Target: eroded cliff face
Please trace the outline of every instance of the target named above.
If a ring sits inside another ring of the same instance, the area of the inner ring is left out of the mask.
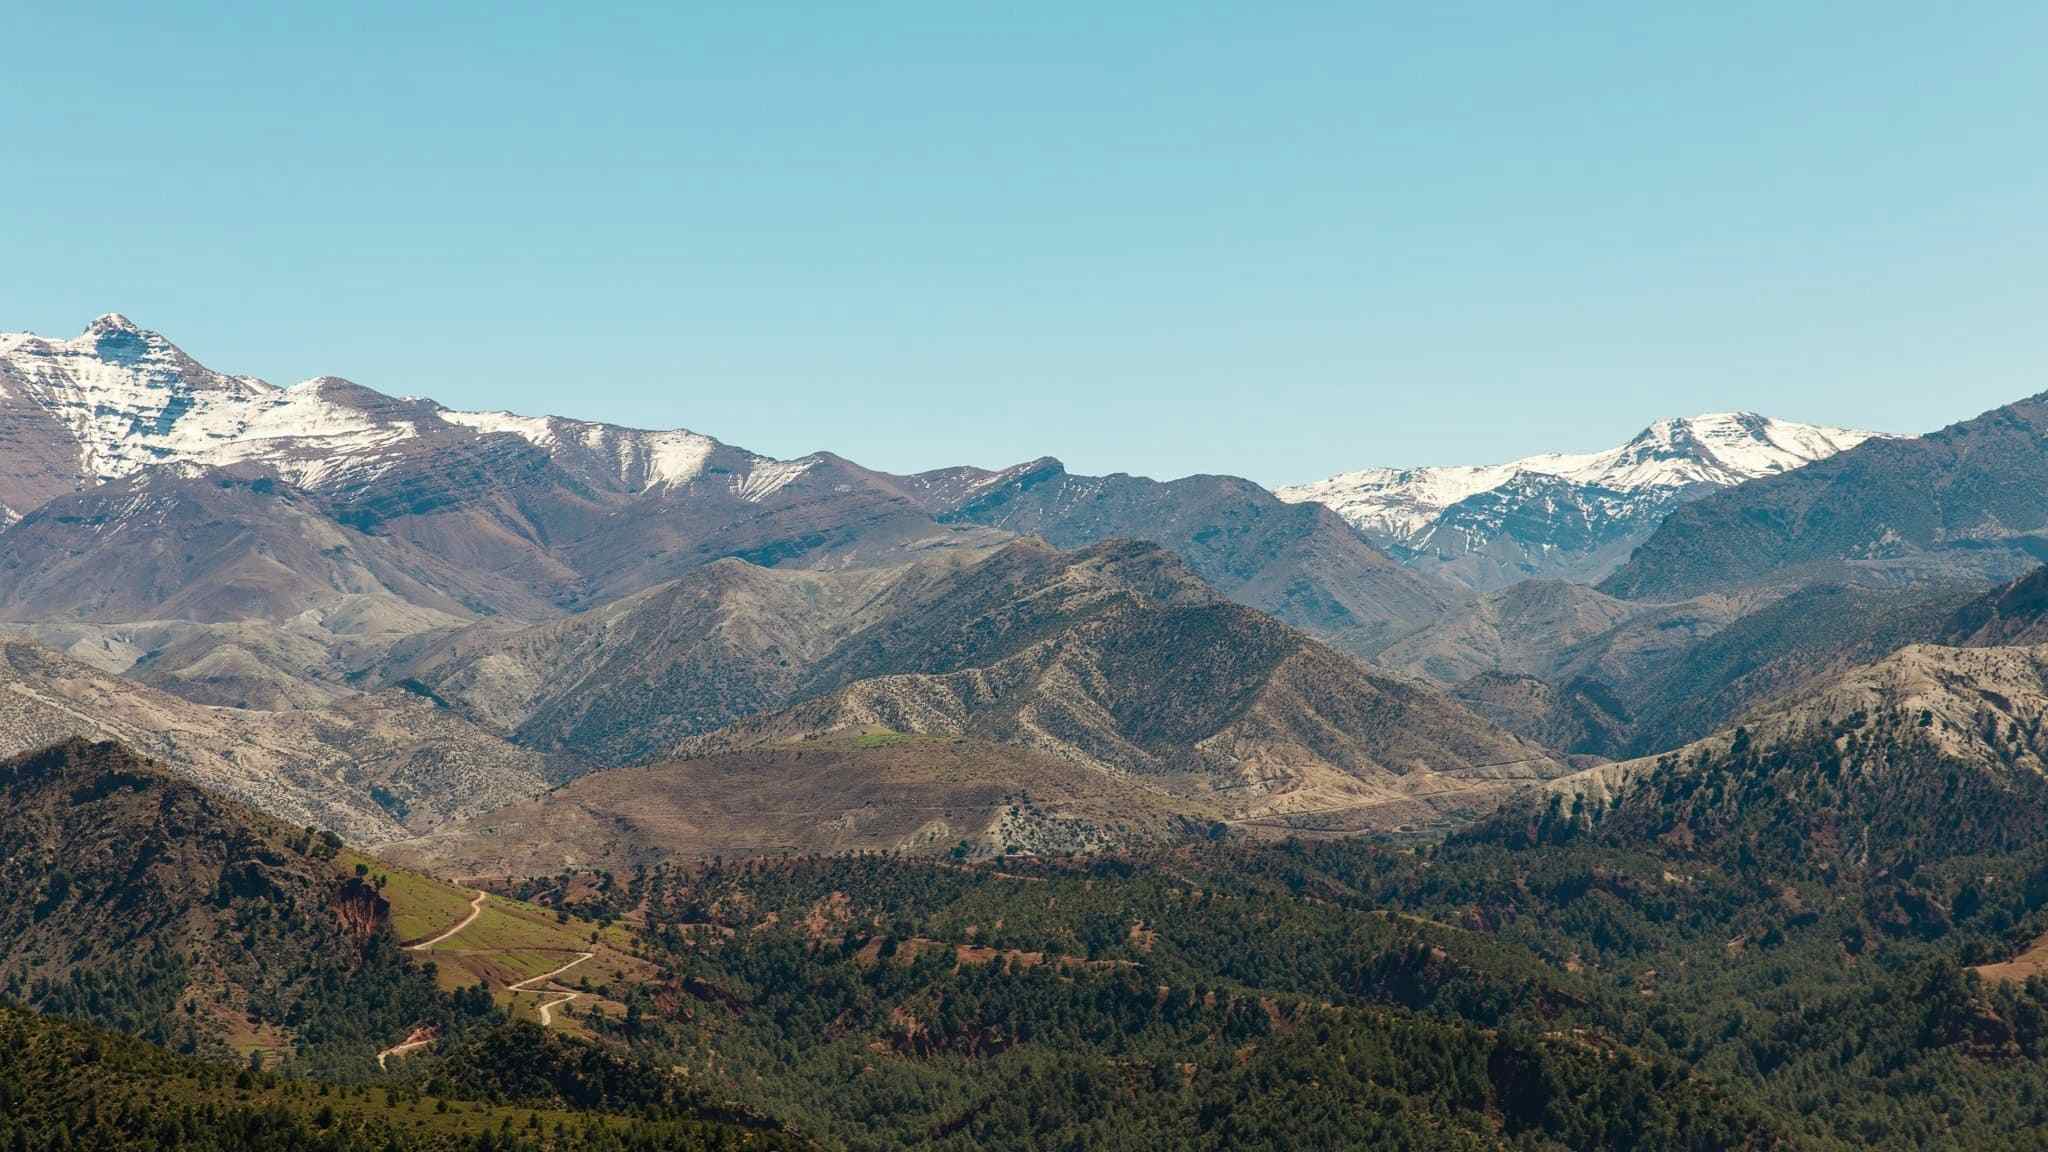
[[[362,945],[389,923],[390,904],[371,884],[360,877],[350,877],[338,885],[329,899],[329,905],[347,936]]]

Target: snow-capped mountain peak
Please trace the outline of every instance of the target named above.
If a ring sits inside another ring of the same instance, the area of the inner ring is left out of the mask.
[[[1622,445],[1599,452],[1540,454],[1496,465],[1365,469],[1278,490],[1281,500],[1323,502],[1379,542],[1406,553],[1420,566],[1451,565],[1448,573],[1484,588],[1539,574],[1578,577],[1619,562],[1614,553],[1679,503],[1720,488],[1787,471],[1851,448],[1874,435],[1856,430],[1783,421],[1750,412],[1725,412],[1658,420]],[[1535,534],[1523,544],[1567,557],[1534,560],[1494,544],[1515,531]],[[1541,527],[1549,519],[1569,523],[1569,544]],[[1601,554],[1581,573],[1568,558],[1576,550]],[[1458,569],[1499,564],[1484,574]],[[1485,563],[1469,558],[1488,553]]]
[[[453,411],[429,401],[390,397],[337,377],[321,376],[282,389],[255,377],[225,376],[197,363],[170,341],[118,313],[107,313],[70,340],[51,340],[28,333],[0,333],[0,432],[10,424],[34,429],[19,436],[47,446],[37,477],[20,492],[0,492],[0,527],[41,498],[134,474],[153,465],[179,464],[218,467],[248,462],[270,466],[291,483],[310,488],[367,483],[422,446],[506,434],[544,450],[560,464],[607,487],[634,493],[687,485],[703,475],[720,442],[686,429],[643,430],[560,417]],[[805,468],[730,449],[740,480],[757,500]]]
[[[125,316],[117,312],[109,312],[96,318],[89,324],[85,334],[90,337],[107,332],[140,332],[139,328]]]

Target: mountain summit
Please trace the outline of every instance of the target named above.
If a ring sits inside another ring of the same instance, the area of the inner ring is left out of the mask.
[[[1485,592],[1528,578],[1598,579],[1620,565],[1674,507],[1749,480],[1785,473],[1854,447],[1874,435],[1862,431],[1781,421],[1747,411],[1659,420],[1619,447],[1596,453],[1543,453],[1498,465],[1364,469],[1277,491],[1282,500],[1325,504],[1415,568],[1435,571]]]
[[[720,443],[685,429],[649,431],[560,418],[449,410],[431,401],[387,396],[338,377],[322,376],[284,388],[253,377],[224,375],[199,364],[162,335],[108,312],[71,340],[53,340],[27,333],[0,333],[0,441],[11,459],[0,471],[0,526],[62,493],[131,475],[153,464],[189,464],[214,467],[250,462],[268,464],[294,485],[318,490],[364,486],[421,454],[501,433],[539,448],[582,483],[626,493],[686,483],[705,473]],[[737,451],[719,470],[735,491],[755,500],[804,472],[806,462],[785,463]]]

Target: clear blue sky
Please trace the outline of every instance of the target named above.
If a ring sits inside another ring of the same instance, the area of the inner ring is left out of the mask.
[[[165,2],[8,6],[0,84],[0,328],[71,335],[99,311],[122,310],[217,367],[287,382],[323,372],[446,402],[691,428],[776,456],[824,448],[891,470],[1058,455],[1079,471],[1232,472],[1275,484],[1368,464],[1485,461],[1543,449],[1606,446],[1657,416],[1744,406],[1800,419],[1918,432],[2048,387],[2047,6],[1910,4],[1282,5],[745,6],[581,12],[504,3],[434,17],[375,2],[293,14]]]

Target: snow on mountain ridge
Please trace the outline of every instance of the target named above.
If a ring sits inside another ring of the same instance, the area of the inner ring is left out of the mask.
[[[718,445],[717,440],[684,429],[652,431],[553,416],[528,417],[502,411],[470,412],[442,409],[436,413],[442,421],[470,428],[484,435],[499,433],[514,434],[543,449],[554,449],[566,441],[588,451],[610,456],[622,485],[636,485],[641,491],[684,484],[698,477]]]
[[[700,478],[720,442],[687,429],[643,430],[553,416],[530,417],[504,412],[460,412],[426,401],[387,397],[334,377],[318,377],[283,389],[253,377],[226,376],[204,367],[159,334],[140,328],[120,313],[107,313],[70,340],[52,340],[29,333],[0,333],[0,402],[27,401],[68,431],[76,444],[79,481],[102,484],[155,465],[182,463],[216,467],[248,462],[268,464],[293,484],[312,488],[371,480],[395,464],[410,442],[426,437],[511,434],[551,453],[568,452],[631,492],[684,485]],[[758,500],[803,472],[808,465],[745,454],[760,479],[741,479]],[[21,514],[9,508],[0,514],[0,527]]]
[[[1278,489],[1276,495],[1287,502],[1322,502],[1365,531],[1401,542],[1426,536],[1449,508],[1527,476],[1553,477],[1623,495],[1662,498],[1698,486],[1723,487],[1793,469],[1851,448],[1875,434],[1862,431],[1777,420],[1746,411],[1659,420],[1621,446],[1599,452],[1539,454],[1497,465],[1365,469],[1336,475],[1321,481]]]

